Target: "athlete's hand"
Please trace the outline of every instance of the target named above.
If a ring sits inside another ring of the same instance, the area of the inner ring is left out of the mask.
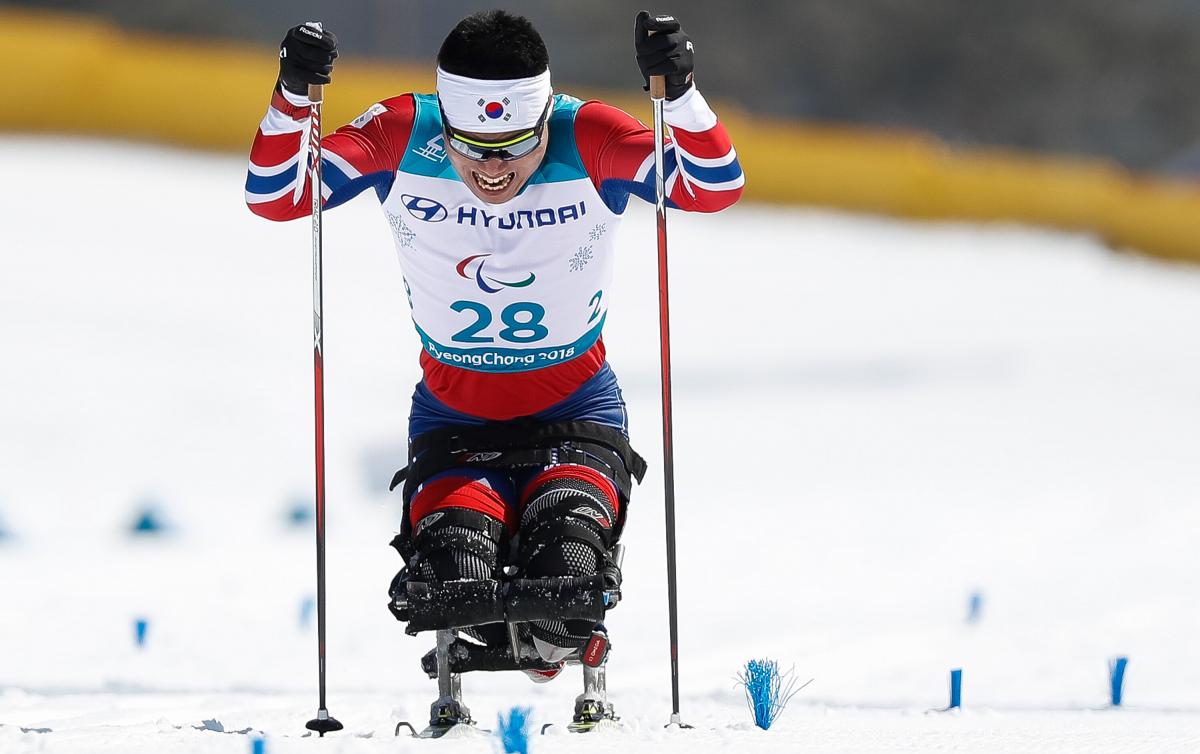
[[[649,75],[665,75],[666,94],[667,100],[674,100],[686,93],[692,86],[694,62],[693,45],[687,34],[681,30],[678,20],[670,14],[653,14],[643,10],[638,13],[635,22],[635,47],[638,64],[648,89]]]
[[[320,23],[309,22],[290,29],[280,45],[280,69],[279,80],[286,90],[298,95],[307,96],[309,84],[330,84],[334,59],[338,56],[336,36],[331,32],[323,29]]]

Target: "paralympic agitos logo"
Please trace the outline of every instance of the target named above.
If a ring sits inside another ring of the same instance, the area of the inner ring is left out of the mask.
[[[471,256],[460,261],[456,267],[457,273],[465,279],[471,279],[472,275],[468,275],[467,268],[477,261],[473,277],[481,290],[487,293],[496,293],[506,288],[523,288],[532,284],[536,279],[535,274],[531,271],[526,279],[514,282],[502,281],[485,274],[486,258],[491,256],[490,252]],[[489,282],[500,287],[493,287]]]

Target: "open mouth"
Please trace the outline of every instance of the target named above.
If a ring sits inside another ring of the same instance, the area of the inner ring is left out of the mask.
[[[490,178],[472,170],[473,178],[478,186],[486,192],[494,193],[498,193],[506,189],[515,177],[515,173],[511,172],[497,178]]]

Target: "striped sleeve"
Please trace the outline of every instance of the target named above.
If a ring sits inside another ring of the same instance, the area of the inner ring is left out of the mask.
[[[664,115],[670,135],[664,154],[665,188],[669,205],[686,211],[715,212],[730,206],[740,198],[744,184],[744,175],[727,133],[700,93],[694,87],[686,95],[664,104]],[[587,171],[601,196],[614,212],[622,213],[631,194],[650,202],[656,200],[653,132],[627,113],[599,102],[588,102],[580,110],[576,119],[576,140]]]
[[[244,198],[253,213],[272,220],[287,220],[308,215],[311,204],[311,185],[308,154],[311,108],[308,99],[280,91],[277,87],[251,148]],[[375,103],[355,121],[322,138],[322,197],[325,208],[335,207],[373,186],[382,198],[388,191],[411,131],[415,106],[410,94]]]

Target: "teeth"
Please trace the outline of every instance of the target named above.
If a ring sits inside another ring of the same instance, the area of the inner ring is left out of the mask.
[[[506,188],[515,176],[515,173],[509,173],[499,178],[489,178],[476,172],[472,172],[477,184],[486,191],[498,192]]]

